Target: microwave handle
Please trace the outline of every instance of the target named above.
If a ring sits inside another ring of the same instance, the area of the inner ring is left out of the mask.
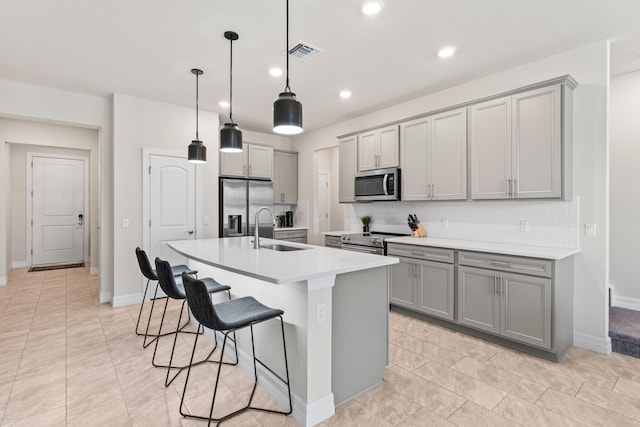
[[[385,195],[388,195],[387,181],[388,181],[389,174],[384,174],[383,181],[383,190]]]

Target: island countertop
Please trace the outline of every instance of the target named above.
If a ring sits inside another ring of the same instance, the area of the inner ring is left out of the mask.
[[[253,236],[208,239],[173,241],[167,242],[172,249],[188,258],[215,267],[272,283],[279,284],[296,282],[395,264],[399,262],[397,258],[366,254],[325,247],[288,242],[284,243],[273,239],[261,238],[261,244],[277,244],[305,248],[304,250],[290,251],[278,251],[266,248],[253,249]]]

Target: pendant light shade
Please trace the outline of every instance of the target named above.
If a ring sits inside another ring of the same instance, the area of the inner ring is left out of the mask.
[[[291,135],[298,134],[303,132],[302,119],[302,104],[296,98],[296,94],[291,91],[289,83],[289,0],[286,0],[286,85],[284,91],[280,93],[278,99],[274,102],[273,109],[273,131],[280,134]]]
[[[195,163],[206,163],[206,147],[200,139],[199,141],[198,128],[198,94],[199,90],[198,85],[198,77],[203,74],[202,70],[193,68],[191,71],[196,77],[196,139],[191,142],[188,147],[188,162]]]
[[[237,124],[233,123],[232,112],[232,76],[233,54],[233,41],[238,40],[239,37],[237,33],[232,31],[226,31],[223,36],[230,41],[230,94],[229,105],[229,122],[225,123],[220,129],[219,134],[221,152],[242,152],[242,133]]]

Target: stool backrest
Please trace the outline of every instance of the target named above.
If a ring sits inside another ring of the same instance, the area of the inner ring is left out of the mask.
[[[144,277],[150,280],[158,280],[156,274],[153,269],[147,256],[145,251],[138,247],[137,247],[135,251],[139,266],[140,269]]]
[[[225,330],[221,321],[216,312],[209,293],[204,282],[195,278],[183,272],[182,279],[189,308],[195,319],[201,324],[207,328],[214,330]]]
[[[169,262],[156,257],[155,261],[156,267],[156,273],[158,278],[158,282],[161,288],[166,295],[171,298],[176,299],[184,299],[185,297],[184,293],[180,291],[177,285]]]

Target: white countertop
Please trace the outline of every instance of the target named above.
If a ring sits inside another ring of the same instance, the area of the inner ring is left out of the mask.
[[[579,253],[579,249],[575,248],[557,247],[551,247],[527,245],[479,241],[426,237],[409,237],[386,238],[387,243],[399,243],[452,249],[484,252],[546,259],[559,260]]]
[[[296,226],[292,227],[276,227],[275,226],[274,231],[285,231],[304,230],[308,230],[308,227]]]
[[[366,254],[325,247],[288,242],[284,244],[280,241],[261,237],[261,244],[273,243],[288,246],[303,247],[309,249],[296,251],[277,251],[265,248],[257,250],[253,249],[253,236],[167,242],[170,247],[190,259],[212,266],[276,284],[296,282],[385,266],[398,263],[398,258]]]

